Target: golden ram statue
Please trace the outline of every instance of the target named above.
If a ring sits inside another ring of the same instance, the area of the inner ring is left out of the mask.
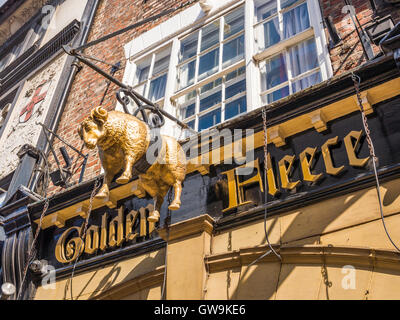
[[[78,130],[79,135],[88,149],[94,149],[97,145],[101,161],[105,172],[103,185],[95,198],[109,198],[109,186],[116,175],[123,169],[123,173],[115,180],[119,184],[126,184],[131,180],[133,173],[133,167],[144,161],[151,142],[150,135],[150,129],[147,124],[134,116],[117,111],[107,112],[103,107],[97,107],[91,111],[91,115],[82,122]],[[170,187],[174,187],[174,199],[169,206],[169,210],[179,210],[181,203],[182,182],[185,178],[186,170],[186,158],[183,150],[179,143],[172,137],[161,135],[162,144],[154,162],[146,165],[147,171],[139,173],[139,186],[147,192],[154,200],[154,212],[150,214],[148,220],[154,222],[159,221],[161,205]]]

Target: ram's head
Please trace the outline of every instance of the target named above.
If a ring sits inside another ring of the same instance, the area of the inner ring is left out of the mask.
[[[80,125],[78,129],[78,133],[80,137],[84,142],[87,148],[94,149],[98,143],[99,140],[103,137],[105,133],[104,124],[107,120],[108,116],[108,112],[102,107],[97,107],[91,111],[91,115],[83,121]]]

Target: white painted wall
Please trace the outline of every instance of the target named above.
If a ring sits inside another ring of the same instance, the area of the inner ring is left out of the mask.
[[[82,16],[87,2],[86,0],[67,0],[55,9],[50,6],[46,6],[41,9],[46,13],[49,12],[53,12],[53,16],[50,21],[45,17],[42,21],[43,24],[48,25],[48,28],[44,37],[43,41],[41,43],[41,47],[50,40],[58,33],[75,19],[81,21]]]

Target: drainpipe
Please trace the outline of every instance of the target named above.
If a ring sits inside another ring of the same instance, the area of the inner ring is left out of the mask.
[[[69,57],[66,62],[66,66],[71,66],[71,70],[68,76],[66,84],[59,102],[55,104],[56,106],[56,112],[53,117],[53,121],[50,121],[50,130],[55,132],[57,128],[59,123],[66,104],[67,99],[69,95],[72,85],[76,75],[81,69],[78,64],[79,60],[73,57]],[[85,24],[84,29],[82,33],[82,37],[78,45],[80,46],[86,43],[91,27],[92,27],[95,15],[100,2],[100,0],[89,0],[83,16],[88,15],[88,18]],[[47,141],[42,134],[40,141],[38,144],[38,148],[43,150],[46,155],[51,146],[47,144]],[[28,189],[33,190],[37,183],[39,178],[39,173],[37,173],[30,183]],[[54,140],[54,137],[51,137],[51,144]],[[91,12],[87,13],[88,9]]]

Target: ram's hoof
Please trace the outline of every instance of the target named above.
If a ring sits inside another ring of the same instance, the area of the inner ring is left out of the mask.
[[[158,211],[156,210],[154,210],[149,216],[147,220],[150,222],[155,223],[159,221],[160,215]]]
[[[100,199],[105,199],[109,197],[109,193],[105,192],[99,192],[95,197],[95,198]]]
[[[126,176],[123,176],[119,177],[117,180],[116,178],[116,183],[121,184],[127,184],[129,182],[130,178]]]
[[[171,210],[175,211],[180,209],[180,206],[181,204],[177,202],[173,202],[173,203],[168,207],[170,211]]]

